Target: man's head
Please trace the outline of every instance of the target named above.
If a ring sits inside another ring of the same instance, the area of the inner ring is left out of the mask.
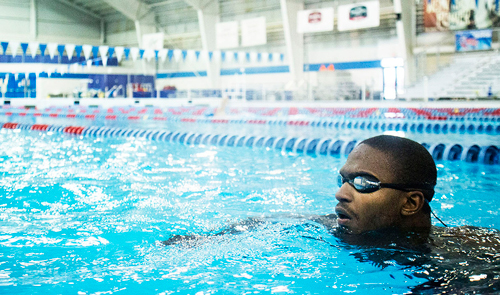
[[[400,228],[430,227],[430,209],[427,203],[432,199],[436,182],[437,174],[434,161],[428,151],[420,144],[408,139],[392,136],[382,135],[367,139],[359,144],[350,154],[345,164],[340,171],[342,182],[336,197],[339,202],[336,208],[339,224],[353,233],[359,233],[393,227]]]

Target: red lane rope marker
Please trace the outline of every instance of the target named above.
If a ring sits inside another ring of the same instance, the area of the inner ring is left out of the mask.
[[[3,123],[3,128],[8,129],[16,129],[18,125],[18,123],[5,123],[4,125]]]
[[[49,125],[43,124],[35,124],[33,125],[32,125],[31,129],[33,130],[42,131],[46,131],[48,129]]]
[[[128,116],[128,119],[131,120],[138,120],[142,117],[138,116]]]
[[[67,114],[66,117],[69,118],[76,118],[76,114]]]
[[[58,115],[59,114],[55,113],[56,114],[53,113],[49,114],[49,117],[58,117]]]
[[[90,115],[85,115],[86,120],[87,119],[91,119],[94,120],[95,118],[95,114],[88,114]]]
[[[104,118],[107,120],[116,120],[117,118],[117,116],[115,115],[108,115]]]

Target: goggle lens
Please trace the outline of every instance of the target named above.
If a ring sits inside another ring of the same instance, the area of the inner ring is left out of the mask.
[[[359,192],[362,193],[369,193],[374,192],[380,189],[381,188],[380,183],[381,182],[377,181],[371,180],[364,176],[357,176],[353,178],[350,179],[343,176],[339,174],[338,179],[338,184],[340,188],[344,183],[346,183],[347,182]]]

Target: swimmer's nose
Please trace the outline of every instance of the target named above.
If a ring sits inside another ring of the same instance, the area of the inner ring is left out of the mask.
[[[348,202],[352,201],[352,197],[349,191],[350,186],[348,183],[344,183],[335,194],[336,199],[340,202]]]

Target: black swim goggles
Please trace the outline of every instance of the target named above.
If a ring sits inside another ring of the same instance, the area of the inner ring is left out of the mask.
[[[350,184],[357,192],[362,193],[371,193],[376,191],[382,188],[389,188],[403,191],[422,190],[433,190],[434,186],[418,184],[402,184],[384,183],[380,182],[377,178],[371,175],[358,175],[351,178],[344,177],[343,175],[339,174],[338,179],[338,184],[340,188],[346,182]]]

